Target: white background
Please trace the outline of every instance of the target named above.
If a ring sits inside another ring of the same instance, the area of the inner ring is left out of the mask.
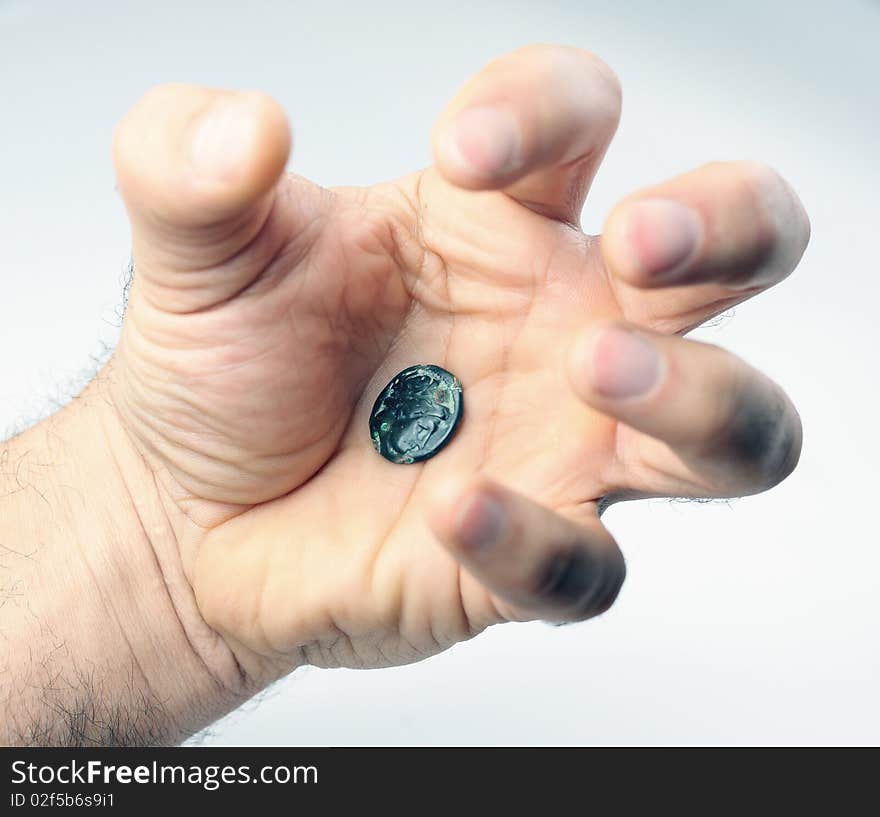
[[[0,432],[32,421],[83,383],[102,341],[113,343],[122,272],[128,257],[128,226],[114,186],[108,146],[114,122],[149,86],[168,79],[265,90],[279,98],[291,117],[297,141],[290,168],[324,184],[364,184],[402,174],[429,162],[428,133],[433,119],[458,86],[491,57],[532,41],[572,43],[595,50],[618,71],[624,86],[624,119],[584,214],[585,230],[597,232],[613,201],[630,191],[716,158],[754,158],[775,165],[798,189],[813,220],[813,237],[802,265],[785,283],[698,335],[729,347],[783,383],[801,410],[806,433],[801,467],[784,485],[761,497],[710,506],[659,501],[615,506],[605,517],[628,556],[629,579],[614,610],[596,622],[556,629],[540,624],[506,626],[416,666],[380,671],[301,671],[219,725],[203,741],[220,744],[875,743],[880,737],[880,538],[877,531],[878,422],[878,184],[880,180],[880,3],[867,0],[694,2],[335,2],[0,2]]]

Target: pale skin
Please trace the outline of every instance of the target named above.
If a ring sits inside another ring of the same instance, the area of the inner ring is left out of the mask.
[[[763,491],[786,477],[797,463],[801,434],[797,413],[778,386],[725,350],[683,338],[686,331],[788,276],[807,245],[810,224],[794,192],[773,170],[753,162],[716,162],[628,196],[609,214],[601,237],[584,235],[578,225],[581,207],[620,117],[620,89],[612,71],[592,54],[572,48],[535,45],[496,59],[468,83],[440,116],[432,135],[434,165],[384,185],[326,190],[288,172],[291,128],[277,103],[261,95],[170,84],[151,91],[119,124],[113,146],[119,188],[131,218],[135,275],[120,343],[110,363],[72,406],[8,443],[3,459],[0,540],[10,553],[4,564],[20,593],[0,608],[0,632],[9,640],[0,706],[6,742],[125,742],[106,722],[115,715],[129,742],[176,742],[300,665],[378,667],[417,661],[500,622],[529,620],[576,621],[600,614],[615,600],[625,573],[622,555],[598,515],[611,501],[653,496],[728,497]],[[453,441],[435,458],[416,465],[392,465],[372,449],[367,420],[375,395],[398,371],[416,363],[440,364],[462,380],[466,415]],[[61,724],[87,694],[103,697],[78,730]],[[93,669],[89,685],[77,682],[85,665]]]

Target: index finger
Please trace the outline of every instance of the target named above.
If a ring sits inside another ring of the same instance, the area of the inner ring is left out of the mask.
[[[501,190],[537,212],[572,223],[577,222],[588,189],[615,132],[620,117],[621,95],[619,80],[610,68],[592,53],[578,48],[535,44],[495,59],[463,87],[439,118],[432,139],[437,166],[445,178],[457,186],[474,190]]]

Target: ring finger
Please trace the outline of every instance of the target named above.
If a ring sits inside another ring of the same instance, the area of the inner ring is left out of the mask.
[[[651,332],[615,322],[593,327],[574,343],[569,359],[569,376],[574,390],[587,405],[619,421],[616,473],[612,473],[613,490],[641,495],[709,497],[737,496],[760,492],[782,481],[794,468],[799,458],[802,436],[800,419],[790,400],[776,384],[737,357],[717,346]]]

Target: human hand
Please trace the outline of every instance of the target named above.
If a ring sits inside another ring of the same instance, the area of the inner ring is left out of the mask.
[[[600,613],[614,601],[624,576],[623,558],[599,519],[600,504],[645,496],[732,496],[764,490],[785,477],[798,461],[801,431],[796,412],[777,386],[724,350],[681,338],[685,332],[786,277],[809,240],[809,222],[794,193],[773,171],[753,163],[715,163],[626,198],[611,212],[601,239],[584,235],[577,226],[580,208],[618,122],[621,95],[613,73],[592,55],[576,49],[536,45],[497,59],[463,88],[434,128],[434,166],[385,185],[327,190],[285,172],[289,130],[278,104],[265,97],[174,85],[153,90],[125,118],[114,139],[117,176],[133,225],[134,283],[109,379],[120,421],[155,473],[183,568],[197,604],[177,613],[204,617],[255,689],[300,665],[372,667],[418,661],[503,620],[578,620]],[[437,457],[417,465],[391,465],[373,450],[367,423],[376,393],[400,370],[415,363],[438,363],[463,383],[465,416],[455,438]]]

